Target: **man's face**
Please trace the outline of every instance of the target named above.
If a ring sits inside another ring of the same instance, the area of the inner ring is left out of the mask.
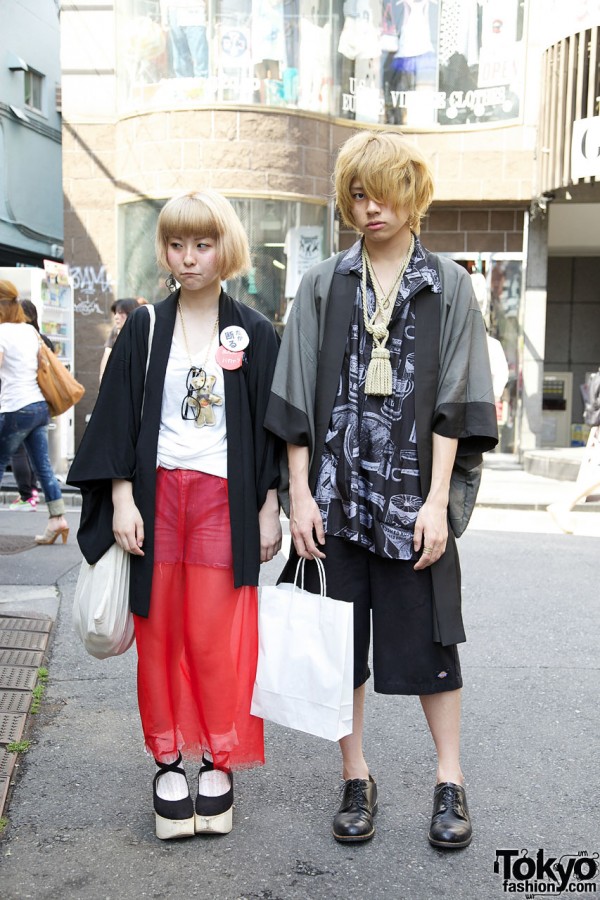
[[[350,190],[352,198],[352,214],[357,229],[363,234],[369,242],[378,243],[387,241],[411,231],[408,224],[409,212],[404,206],[395,210],[388,204],[368,197],[359,181],[355,179],[351,185]]]

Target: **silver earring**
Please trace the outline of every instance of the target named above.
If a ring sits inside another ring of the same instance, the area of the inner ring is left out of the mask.
[[[177,290],[177,283],[175,278],[172,273],[165,279],[165,283],[168,289],[172,293]]]

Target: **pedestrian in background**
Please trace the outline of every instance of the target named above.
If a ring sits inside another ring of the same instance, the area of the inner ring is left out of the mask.
[[[263,721],[249,714],[257,661],[257,588],[260,564],[273,558],[281,546],[281,531],[277,493],[279,466],[276,439],[262,427],[278,348],[276,332],[264,316],[226,295],[220,283],[244,271],[250,263],[247,236],[230,203],[214,190],[179,195],[166,204],[158,218],[156,249],[159,265],[170,273],[168,283],[173,295],[155,306],[156,322],[145,383],[149,327],[148,311],[140,308],[128,318],[107,365],[99,396],[67,480],[82,490],[82,514],[78,538],[85,557],[92,564],[115,541],[132,556],[130,593],[138,655],[138,700],[146,748],[158,766],[153,785],[157,838],[166,839],[201,833],[227,833],[232,828],[233,770],[264,763]],[[194,803],[182,764],[182,755],[201,760]]]
[[[38,356],[40,338],[36,330],[28,322],[24,311],[19,301],[16,287],[9,281],[0,279],[0,484],[9,460],[20,446],[24,443],[36,475],[42,485],[49,513],[49,521],[44,533],[35,537],[38,544],[53,544],[60,535],[64,544],[67,540],[69,528],[64,515],[64,503],[59,484],[53,471],[49,456],[47,429],[49,418],[48,406],[37,382]]]
[[[99,379],[101,381],[109,358],[117,338],[127,318],[140,304],[137,298],[124,298],[114,301],[110,308],[113,314],[114,324],[106,341],[103,354],[100,365]]]
[[[340,741],[344,785],[341,804],[333,822],[333,835],[340,842],[364,841],[373,837],[378,789],[363,752],[364,707],[372,615],[374,688],[379,693],[419,695],[437,751],[438,765],[429,840],[434,846],[451,849],[468,846],[472,833],[460,761],[461,673],[457,644],[465,640],[461,611],[459,560],[454,536],[448,528],[449,483],[456,456],[469,469],[497,442],[496,416],[484,326],[468,273],[451,260],[429,253],[419,241],[420,222],[432,200],[433,184],[427,164],[412,142],[397,133],[361,132],[342,145],[335,168],[336,199],[343,221],[362,236],[350,249],[312,268],[302,279],[284,334],[266,420],[267,427],[288,443],[290,526],[294,548],[281,580],[291,581],[298,556],[323,559],[329,596],[354,603],[354,729]],[[305,587],[319,593],[315,567],[308,566]]]
[[[19,499],[9,505],[9,510],[18,511],[36,511],[39,500],[39,493],[37,481],[26,450],[24,442],[11,457],[10,463],[19,493]],[[30,300],[25,299],[19,301],[28,321],[33,326],[49,349],[54,352],[54,344],[48,337],[40,332],[37,309],[34,303]]]

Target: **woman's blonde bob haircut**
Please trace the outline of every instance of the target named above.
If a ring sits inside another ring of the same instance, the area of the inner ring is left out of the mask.
[[[433,182],[429,166],[414,144],[403,135],[395,132],[362,131],[347,140],[340,149],[334,169],[334,177],[336,200],[344,225],[357,229],[352,214],[353,201],[350,188],[356,180],[368,198],[390,206],[396,211],[401,207],[406,208],[409,214],[408,225],[414,233],[419,234],[421,220],[430,206],[433,196]]]
[[[18,293],[17,289],[13,283],[7,280],[0,280],[0,323],[27,323],[27,318],[18,299]]]
[[[169,241],[175,238],[208,238],[216,242],[221,279],[225,280],[244,273],[249,269],[251,264],[247,236],[241,223],[230,202],[218,192],[207,189],[202,191],[181,193],[169,200],[162,209],[158,218],[156,234],[156,255],[159,266],[166,271],[170,271],[167,260],[167,249]]]

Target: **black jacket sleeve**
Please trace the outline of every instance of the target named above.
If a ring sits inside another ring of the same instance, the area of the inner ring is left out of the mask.
[[[68,474],[67,482],[79,488],[82,494],[82,509],[78,534],[78,541],[84,557],[91,564],[95,563],[114,542],[112,527],[112,479],[132,479],[135,473],[137,436],[139,431],[144,386],[149,327],[149,318],[146,312],[141,308],[129,316],[110,355],[93,411]]]

